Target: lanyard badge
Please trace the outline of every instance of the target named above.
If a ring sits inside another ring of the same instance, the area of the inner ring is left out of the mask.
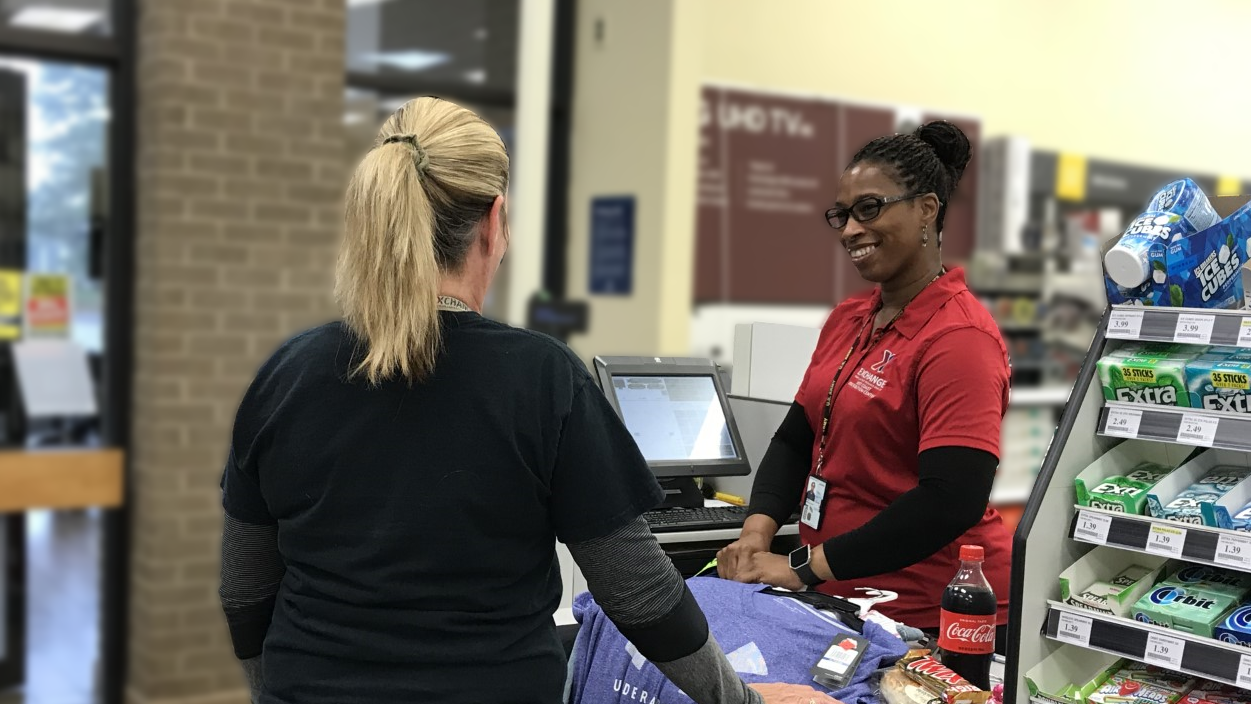
[[[817,476],[813,475],[808,477],[805,499],[800,519],[804,525],[814,530],[819,530],[823,511],[827,482]]]

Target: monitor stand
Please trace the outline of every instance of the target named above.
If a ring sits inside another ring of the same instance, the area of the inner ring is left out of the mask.
[[[665,494],[665,499],[659,508],[701,508],[704,504],[703,496],[693,477],[660,479],[659,483]]]

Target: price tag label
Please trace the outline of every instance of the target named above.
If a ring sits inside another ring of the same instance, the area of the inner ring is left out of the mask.
[[[1219,423],[1218,418],[1193,414],[1183,414],[1177,437],[1178,442],[1209,447],[1213,445]]]
[[[1179,314],[1173,341],[1181,343],[1210,344],[1211,336],[1215,321],[1215,317],[1211,315]]]
[[[1106,544],[1112,521],[1112,517],[1095,512],[1082,510],[1078,512],[1077,522],[1074,533],[1075,538],[1100,545]]]
[[[1107,334],[1107,338],[1126,339],[1137,339],[1140,335],[1144,317],[1144,311],[1135,311],[1114,309],[1110,315]]]
[[[1216,563],[1244,570],[1251,568],[1251,536],[1221,534],[1218,539],[1214,560]]]
[[[1091,630],[1093,622],[1091,618],[1061,611],[1059,618],[1059,623],[1057,633],[1057,638],[1062,641],[1089,648]]]
[[[1185,645],[1185,641],[1171,636],[1150,632],[1144,659],[1149,664],[1161,666],[1174,670],[1180,669],[1182,662]]]
[[[1186,529],[1167,525],[1155,524],[1150,529],[1146,546],[1146,552],[1176,558],[1182,557],[1183,549],[1187,532]]]
[[[1237,341],[1237,345],[1241,347],[1251,347],[1251,316],[1243,318],[1239,329],[1239,333]]]
[[[1251,655],[1243,654],[1240,658],[1239,666],[1236,677],[1236,682],[1239,687],[1246,688],[1251,688]]]
[[[1137,409],[1109,408],[1107,421],[1104,432],[1109,435],[1131,438],[1136,438],[1142,418],[1142,411]]]

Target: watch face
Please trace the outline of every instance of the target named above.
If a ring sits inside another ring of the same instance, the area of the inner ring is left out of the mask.
[[[792,570],[796,570],[807,564],[809,560],[809,551],[808,546],[802,546],[789,554],[789,564]]]

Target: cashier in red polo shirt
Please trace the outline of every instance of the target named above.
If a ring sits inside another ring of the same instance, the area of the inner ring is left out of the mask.
[[[968,139],[948,122],[931,122],[911,134],[880,137],[858,152],[841,178],[837,201],[826,217],[862,277],[879,285],[869,294],[853,297],[836,307],[828,319],[795,400],[758,469],[747,519],[740,539],[720,552],[718,569],[722,577],[795,589],[810,586],[827,593],[853,597],[857,586],[898,592],[898,600],[878,607],[885,615],[918,628],[938,628],[942,592],[959,568],[960,545],[975,544],[985,548],[985,573],[1000,600],[999,625],[1006,624],[1011,538],[998,513],[987,505],[998,462],[1001,423],[1009,395],[1009,363],[1005,346],[992,317],[968,289],[962,269],[944,269],[940,253],[944,209],[971,155]],[[777,529],[797,510],[801,512],[801,553],[790,557],[768,552]]]

